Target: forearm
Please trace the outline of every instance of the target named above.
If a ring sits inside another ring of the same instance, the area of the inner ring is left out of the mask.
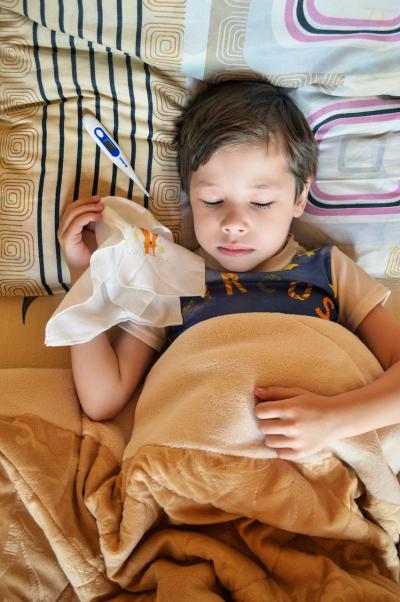
[[[121,400],[116,397],[116,393],[119,389],[118,385],[120,376],[118,359],[110,342],[107,333],[103,332],[89,342],[71,346],[71,362],[74,381],[78,396],[83,409],[92,419],[101,420],[115,415],[123,405],[125,400]],[[70,268],[72,286],[81,276],[83,270]]]
[[[84,410],[91,418],[101,420],[116,414],[122,407],[126,400],[119,397],[118,392],[120,388],[120,377],[118,359],[113,349],[106,333],[102,333],[89,342],[71,346],[71,361],[74,380],[79,399]]]
[[[101,333],[89,342],[71,346],[71,360],[74,380],[78,396],[83,409],[89,417],[95,420],[105,420],[114,417],[125,405],[143,379],[155,357],[156,351],[144,342],[121,329],[110,343],[107,333]],[[81,271],[71,270],[71,279],[73,284],[79,278]]]
[[[345,438],[394,424],[400,423],[400,360],[389,368],[375,381],[362,387],[333,397],[333,413],[337,412],[338,423],[337,427],[339,438]]]
[[[107,333],[103,332],[89,342],[71,346],[71,363],[75,385],[80,402],[83,408],[90,417],[100,417],[108,406],[111,398],[110,393],[117,390],[119,371],[118,360],[109,340]],[[82,269],[75,269],[70,267],[71,285],[74,285],[82,273]]]

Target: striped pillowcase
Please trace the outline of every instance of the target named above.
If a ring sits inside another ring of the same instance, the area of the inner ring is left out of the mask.
[[[118,142],[154,200],[149,208],[157,218],[172,230],[177,241],[187,244],[182,235],[183,213],[180,201],[180,187],[172,144],[173,124],[184,98],[185,77],[179,73],[179,53],[165,47],[160,63],[158,40],[155,25],[163,33],[162,41],[174,36],[181,26],[179,20],[170,25],[164,11],[155,2],[153,7],[121,0],[115,1],[115,12],[104,15],[101,0],[93,11],[93,2],[54,3],[8,0],[0,13],[0,92],[0,294],[33,296],[58,293],[68,289],[69,274],[56,237],[60,216],[67,205],[77,198],[95,194],[121,196],[147,206],[147,199],[136,186],[105,157],[82,127],[82,116],[86,111],[95,115]],[[141,59],[142,54],[151,59],[152,53],[160,68],[156,68]]]

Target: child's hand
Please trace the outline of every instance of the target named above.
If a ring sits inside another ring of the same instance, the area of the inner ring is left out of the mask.
[[[68,206],[62,217],[58,231],[58,239],[71,273],[71,278],[73,282],[86,270],[89,265],[91,255],[97,247],[94,229],[95,222],[101,220],[104,206],[99,196],[89,197],[90,198],[79,199]]]
[[[295,460],[323,450],[332,441],[339,438],[337,432],[338,415],[335,411],[334,397],[330,397],[317,394],[299,388],[271,386],[273,387],[256,387],[255,392],[257,403],[255,410],[256,417],[260,419],[258,427],[265,435],[265,445],[274,449],[280,458],[290,460]]]

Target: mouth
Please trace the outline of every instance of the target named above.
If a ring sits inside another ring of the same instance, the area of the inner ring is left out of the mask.
[[[254,249],[247,247],[243,247],[245,246],[230,244],[232,245],[218,246],[217,248],[219,252],[225,255],[232,256],[240,256],[250,254]]]

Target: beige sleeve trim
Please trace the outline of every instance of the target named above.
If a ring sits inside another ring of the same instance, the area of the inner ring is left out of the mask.
[[[331,261],[332,269],[332,283],[334,290],[339,302],[339,322],[351,331],[355,332],[359,325],[372,309],[379,304],[384,304],[392,292],[369,275],[351,259],[336,247],[332,247]]]

